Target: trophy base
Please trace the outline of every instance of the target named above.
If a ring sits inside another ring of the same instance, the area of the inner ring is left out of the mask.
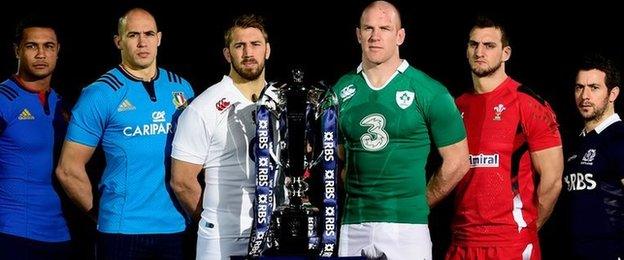
[[[272,224],[274,230],[270,232],[273,236],[273,252],[267,252],[267,255],[280,256],[315,256],[319,254],[318,247],[318,227],[317,223],[318,215],[318,209],[313,207],[289,205],[282,207],[275,212]]]

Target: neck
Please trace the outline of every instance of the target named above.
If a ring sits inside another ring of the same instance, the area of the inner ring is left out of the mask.
[[[265,85],[264,70],[259,77],[254,80],[248,80],[242,77],[235,71],[232,68],[228,76],[232,79],[236,88],[242,93],[244,97],[251,101],[254,101],[254,95],[257,99]]]
[[[492,91],[495,89],[508,77],[504,70],[505,69],[499,69],[494,73],[490,75],[483,77],[479,77],[472,73],[472,79],[475,92],[479,94],[487,93]]]
[[[585,121],[585,125],[584,130],[587,133],[593,130],[599,125],[605,121],[608,118],[615,113],[612,105],[610,105],[601,116],[588,121]]]
[[[26,74],[18,72],[15,76],[15,77],[20,84],[29,91],[36,92],[46,91],[50,89],[51,75],[44,77],[46,78],[39,79],[33,78],[35,77],[27,76]]]
[[[134,68],[126,62],[122,62],[121,67],[129,74],[143,81],[150,81],[155,77],[157,69],[155,61],[154,63],[153,63],[149,66],[145,68]]]
[[[362,67],[363,71],[366,75],[373,87],[380,88],[395,72],[402,62],[402,61],[397,55],[387,61],[379,64],[377,64],[367,61],[363,59]]]

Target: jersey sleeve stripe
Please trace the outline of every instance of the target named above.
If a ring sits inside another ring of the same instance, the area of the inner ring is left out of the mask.
[[[19,93],[15,90],[7,85],[3,85],[5,84],[1,85],[2,86],[6,88],[6,90],[13,94],[13,96],[17,97],[18,95],[19,97]]]
[[[122,86],[116,82],[116,81],[112,79],[109,76],[105,75],[104,75],[99,79],[104,80],[105,80],[115,86],[116,89],[118,89]]]
[[[97,82],[101,82],[106,84],[110,87],[115,91],[118,89],[119,88],[117,88],[111,83],[106,79],[105,78],[101,78],[96,81]]]
[[[2,94],[8,98],[9,100],[13,101],[17,96],[11,90],[10,92],[10,88],[4,85],[1,85],[0,88],[0,94]]]
[[[115,82],[116,82],[119,87],[120,85],[120,87],[124,85],[116,76],[110,73],[107,73],[102,76],[107,76]]]

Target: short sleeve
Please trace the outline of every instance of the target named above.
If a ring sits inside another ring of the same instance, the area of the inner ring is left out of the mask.
[[[561,145],[561,139],[555,114],[547,102],[541,103],[533,98],[522,94],[520,94],[520,100],[519,98],[523,130],[526,134],[530,152],[534,152]]]
[[[104,132],[106,124],[111,112],[110,109],[110,104],[114,99],[112,97],[103,91],[98,91],[97,85],[92,85],[84,89],[72,111],[71,119],[67,131],[66,140],[82,144],[88,146],[93,147],[97,146]]]
[[[172,152],[171,157],[186,162],[203,165],[208,157],[209,141],[209,137],[210,133],[205,122],[197,110],[195,110],[193,106],[188,106],[182,113],[178,120],[178,124],[172,144]]]
[[[439,148],[454,144],[462,140],[466,137],[466,133],[460,113],[456,106],[452,96],[446,91],[435,96],[431,101],[428,111],[428,119],[433,139],[437,147]]]

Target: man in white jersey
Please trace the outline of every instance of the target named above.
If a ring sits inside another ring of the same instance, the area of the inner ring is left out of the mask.
[[[255,126],[253,115],[256,107],[253,101],[258,97],[265,84],[264,65],[270,54],[270,47],[262,19],[253,15],[237,17],[225,34],[224,56],[230,65],[229,75],[205,91],[194,100],[180,117],[172,151],[172,178],[170,183],[178,199],[185,210],[195,220],[199,219],[197,246],[197,259],[228,259],[233,255],[246,255],[252,226],[253,200],[255,189],[255,163],[250,157],[251,142],[255,135]],[[205,190],[202,198],[200,183],[196,179],[202,169],[205,169]],[[198,207],[203,199],[202,207]]]

